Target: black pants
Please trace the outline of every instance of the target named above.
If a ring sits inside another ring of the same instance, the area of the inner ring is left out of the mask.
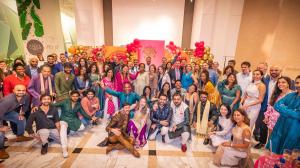
[[[263,144],[266,144],[268,133],[268,129],[266,125],[263,121],[264,117],[264,114],[265,110],[262,111],[261,110],[255,124],[255,129],[253,133],[255,137],[256,136],[259,137],[259,142]]]

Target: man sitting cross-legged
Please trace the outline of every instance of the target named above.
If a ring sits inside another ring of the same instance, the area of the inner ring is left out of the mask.
[[[38,108],[36,112],[31,113],[27,122],[26,130],[32,137],[36,137],[40,139],[42,143],[42,147],[41,152],[42,155],[46,154],[48,150],[48,138],[55,140],[58,143],[60,143],[60,136],[59,131],[60,127],[58,111],[57,108],[51,105],[52,99],[50,95],[44,94],[40,97],[41,104],[42,103],[40,107]],[[37,135],[35,135],[35,134],[32,127],[33,123],[34,121],[36,125],[36,131]]]
[[[102,147],[107,146],[106,150],[106,154],[113,150],[121,150],[126,148],[129,151],[136,157],[140,157],[140,155],[136,149],[134,147],[134,142],[133,138],[128,135],[127,132],[127,127],[129,119],[130,105],[131,104],[125,103],[123,105],[123,110],[122,110],[114,115],[106,128],[106,130],[108,133],[108,137],[98,145]]]

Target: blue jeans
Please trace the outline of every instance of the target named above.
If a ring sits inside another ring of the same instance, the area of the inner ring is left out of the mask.
[[[90,125],[91,124],[91,120],[90,120],[87,118],[83,117],[81,120],[81,122],[82,122],[84,126]],[[101,115],[101,111],[100,110],[95,113],[95,117],[99,118]]]
[[[5,137],[3,132],[0,132],[0,150],[3,150],[4,148],[4,137]]]
[[[17,136],[19,136],[23,135],[25,131],[26,119],[24,118],[23,120],[19,120],[19,114],[17,112],[13,111],[9,112],[8,112],[3,116],[2,120],[10,121],[16,124],[17,126]]]

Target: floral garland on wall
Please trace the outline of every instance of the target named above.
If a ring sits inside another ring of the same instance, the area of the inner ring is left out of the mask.
[[[106,45],[93,47],[89,46],[72,46],[68,48],[68,52],[72,55],[76,54],[80,55],[81,53],[86,52],[88,56],[90,56],[93,61],[98,61],[100,57],[102,61],[113,61],[115,56],[118,60],[123,60],[123,62],[133,61],[138,58],[138,49],[141,47],[139,39],[134,39],[132,43],[126,45],[122,51],[117,52],[113,52],[113,54],[106,54]],[[176,55],[178,55],[177,59],[181,61],[182,60],[186,60],[188,64],[194,62],[201,65],[205,62],[213,61],[214,57],[211,51],[210,47],[206,46],[203,41],[197,42],[195,44],[195,49],[182,48],[178,46],[171,40],[165,47],[165,55],[164,55],[167,59],[169,61],[173,60]],[[109,46],[118,48],[120,47],[114,46]]]
[[[39,9],[40,9],[40,1],[38,0],[16,0],[17,4],[19,18],[20,20],[20,24],[22,31],[22,39],[25,40],[26,40],[28,36],[31,29],[33,23],[34,28],[34,32],[35,36],[40,37],[41,37],[44,35],[44,31],[43,24],[40,18],[37,14],[36,12],[36,8]],[[27,18],[30,16],[31,18],[31,20]]]

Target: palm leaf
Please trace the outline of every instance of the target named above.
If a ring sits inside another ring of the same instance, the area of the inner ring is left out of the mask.
[[[39,9],[40,9],[40,1],[38,0],[33,0],[33,3],[35,6],[36,7]]]
[[[26,40],[29,34],[30,29],[32,25],[32,23],[27,23],[23,29],[22,30],[22,39],[25,40]]]
[[[22,11],[19,18],[20,18],[20,22],[21,28],[24,28],[26,24],[26,18],[27,12],[26,11]]]
[[[32,18],[34,22],[34,26],[35,30],[34,32],[37,37],[40,37],[44,35],[43,25],[39,16],[36,14],[35,9],[36,8],[32,7],[30,12],[31,18]]]

